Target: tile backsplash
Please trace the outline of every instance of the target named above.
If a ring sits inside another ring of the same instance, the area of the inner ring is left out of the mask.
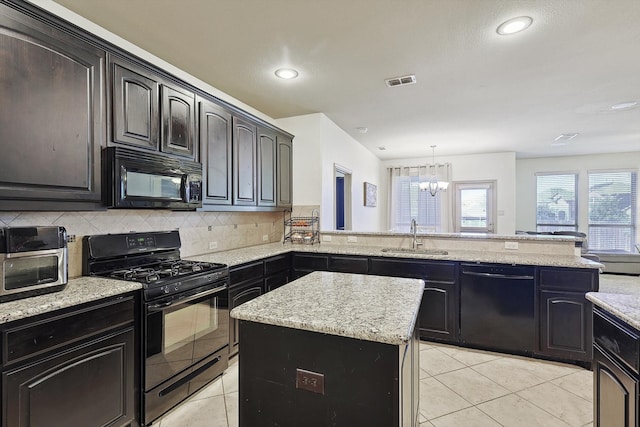
[[[0,212],[0,226],[45,226],[49,225],[64,226],[69,235],[76,235],[75,241],[69,243],[69,278],[82,276],[82,237],[88,235],[114,233],[157,231],[178,229],[181,237],[181,257],[187,257],[207,253],[281,241],[283,233],[283,212],[208,212],[149,210],[116,210],[81,212]],[[208,249],[215,245],[216,249]]]

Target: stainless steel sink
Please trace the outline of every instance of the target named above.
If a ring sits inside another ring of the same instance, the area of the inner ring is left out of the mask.
[[[444,250],[432,249],[425,249],[417,248],[419,249],[405,248],[384,248],[380,251],[384,252],[395,253],[413,253],[417,254],[436,255],[448,255],[448,251]]]

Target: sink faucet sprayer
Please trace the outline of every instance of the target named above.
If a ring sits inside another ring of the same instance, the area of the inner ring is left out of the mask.
[[[420,246],[424,244],[421,242],[417,242],[417,222],[415,218],[414,217],[411,221],[410,231],[413,235],[412,245],[412,249],[416,249],[417,246]]]

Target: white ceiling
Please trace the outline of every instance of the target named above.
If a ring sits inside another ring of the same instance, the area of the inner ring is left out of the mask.
[[[612,104],[640,99],[640,0],[181,0],[55,0],[66,7],[221,90],[275,118],[322,112],[381,159],[429,156],[435,143],[437,155],[515,151],[518,157],[557,156],[640,150],[640,107],[617,112],[610,109]],[[533,24],[526,32],[500,37],[495,29],[503,20],[522,15],[533,17]],[[417,85],[387,88],[383,79],[415,73]],[[292,66],[301,72],[298,80],[284,81],[274,77],[273,71],[281,66]],[[580,132],[579,136],[563,146],[550,145],[558,134]],[[368,127],[368,134],[357,132],[356,127]]]

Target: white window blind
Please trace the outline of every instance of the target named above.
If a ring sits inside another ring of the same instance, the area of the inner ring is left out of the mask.
[[[417,175],[391,175],[390,210],[390,230],[397,232],[409,232],[412,218],[416,220],[421,231],[428,232],[442,232],[441,215],[442,192],[438,192],[436,196],[432,196],[428,191],[421,191],[419,188],[420,177]]]
[[[608,172],[595,172],[589,173],[589,224],[588,237],[590,250],[621,252],[635,252],[636,235],[637,183],[637,174],[633,171],[610,171]]]
[[[541,232],[564,231],[577,231],[577,174],[569,173],[565,174],[536,174],[536,197],[537,201],[536,216],[536,231]]]

